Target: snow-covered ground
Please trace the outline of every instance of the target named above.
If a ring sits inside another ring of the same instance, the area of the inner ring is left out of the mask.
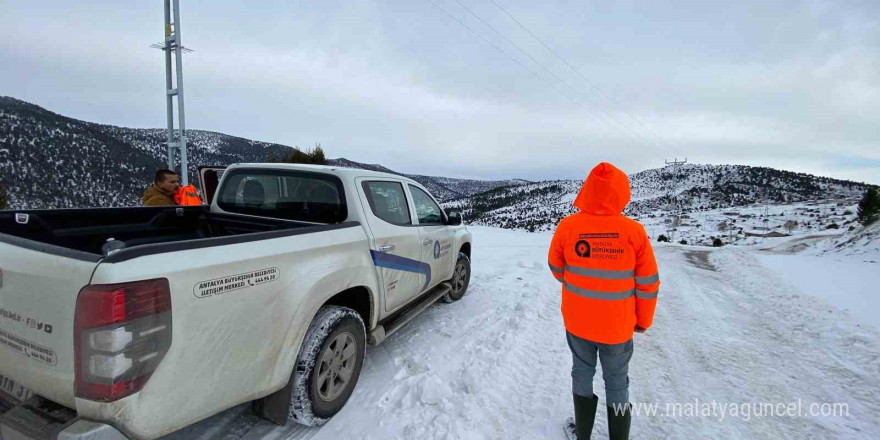
[[[825,301],[849,312],[858,322],[880,328],[880,295],[876,294],[880,279],[880,264],[855,260],[850,258],[841,259],[803,255],[784,255],[758,254],[757,257],[760,262],[802,293],[824,299]]]
[[[630,368],[632,400],[641,411],[644,403],[657,405],[657,414],[633,417],[633,438],[859,438],[880,438],[880,329],[862,322],[863,315],[845,312],[851,298],[861,297],[869,309],[880,278],[880,265],[813,257],[774,255],[748,247],[703,248],[674,245],[655,246],[663,281],[654,325],[645,335],[635,335],[635,354]],[[545,266],[550,235],[474,227],[473,276],[469,292],[460,302],[433,306],[379,346],[368,349],[363,372],[353,396],[342,411],[321,429],[279,428],[252,415],[247,405],[239,406],[178,433],[169,438],[226,439],[545,439],[562,438],[562,423],[571,414],[570,373],[571,362],[560,314],[560,287]],[[814,404],[846,404],[847,416],[810,415]],[[752,404],[795,405],[797,415],[770,415]],[[594,434],[599,439],[607,436],[604,406],[600,406]],[[601,373],[596,373],[596,391],[605,401]],[[847,301],[832,293],[834,289],[846,289]],[[715,401],[714,413],[707,408]]]

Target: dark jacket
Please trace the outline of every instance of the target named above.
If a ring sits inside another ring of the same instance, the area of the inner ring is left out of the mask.
[[[173,194],[169,194],[165,192],[153,183],[145,192],[142,197],[143,206],[155,206],[176,205],[173,198]]]

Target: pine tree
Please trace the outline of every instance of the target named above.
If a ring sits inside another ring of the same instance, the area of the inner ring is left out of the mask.
[[[309,164],[326,165],[326,157],[320,143],[316,143],[315,147],[304,151],[296,147],[293,150],[287,157],[275,157],[268,159],[272,162]]]
[[[865,226],[872,224],[880,218],[880,193],[876,187],[870,187],[867,191],[859,203],[857,212],[859,222]]]

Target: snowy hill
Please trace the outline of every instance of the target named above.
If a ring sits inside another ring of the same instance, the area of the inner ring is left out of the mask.
[[[62,116],[32,104],[9,97],[0,97],[0,177],[10,192],[10,208],[21,209],[129,206],[138,205],[143,191],[152,179],[155,170],[165,167],[166,133],[165,129],[136,129],[91,123]],[[198,165],[226,165],[239,162],[263,162],[270,158],[286,156],[293,149],[288,146],[251,140],[219,133],[200,130],[188,130],[190,176],[194,176]],[[412,178],[425,186],[442,201],[470,195],[503,186],[518,184],[522,181],[486,181],[402,174],[379,165],[359,163],[342,158],[329,160],[332,165],[394,173]]]
[[[42,208],[132,206],[140,204],[140,197],[156,170],[167,166],[164,159],[167,149],[165,145],[166,133],[164,129],[133,129],[86,122],[58,115],[35,105],[7,97],[0,97],[0,175],[10,194],[10,208]],[[194,175],[196,165],[222,165],[238,162],[261,162],[274,155],[282,155],[291,151],[290,147],[240,138],[219,133],[197,130],[188,130],[190,175]]]
[[[572,203],[582,185],[582,181],[561,180],[528,183],[514,186],[501,187],[469,197],[453,200],[444,204],[444,207],[461,210],[468,224],[494,226],[509,229],[520,229],[532,232],[546,230],[552,230],[561,218],[574,212]]]
[[[854,205],[866,188],[864,184],[766,168],[730,165],[686,165],[679,168],[676,177],[671,167],[648,170],[630,175],[633,197],[626,213],[643,222],[653,238],[662,233],[691,244],[711,244],[716,237],[724,237],[724,243],[753,244],[756,235],[789,233],[804,234],[826,233],[829,228],[853,229]],[[86,122],[58,115],[35,105],[7,97],[0,97],[0,177],[8,188],[12,209],[139,205],[142,192],[156,169],[164,167],[165,137],[164,129],[133,129]],[[582,186],[580,179],[531,182],[520,180],[487,181],[407,174],[381,166],[341,158],[328,160],[331,165],[388,172],[412,178],[428,188],[447,207],[462,210],[467,224],[533,231],[552,231],[559,219],[573,212],[572,202]],[[290,153],[291,147],[245,139],[215,132],[189,130],[191,176],[197,165],[223,165],[239,162],[258,162]],[[672,221],[670,217],[672,193],[677,194],[683,216]]]
[[[734,207],[774,206],[806,208],[797,204],[828,202],[834,204],[852,205],[867,190],[865,184],[767,168],[735,165],[703,165],[689,164],[678,168],[678,176],[674,175],[671,167],[643,171],[630,176],[633,199],[625,213],[649,224],[651,218],[664,220],[672,209],[671,194],[676,194],[683,214],[717,215],[722,217]],[[575,211],[571,204],[582,186],[582,181],[562,180],[530,183],[513,187],[503,187],[469,197],[450,201],[445,206],[461,209],[471,224],[535,231],[553,230],[559,219]],[[709,219],[716,224],[724,220]]]
[[[736,206],[744,206],[758,203],[771,205],[822,199],[853,199],[861,196],[868,186],[860,183],[769,168],[737,165],[707,165],[687,164],[679,167],[676,177],[671,167],[648,170],[630,176],[634,202],[630,207],[630,212],[637,214],[664,207],[670,202],[667,197],[669,189],[673,188],[685,210],[705,210]]]
[[[446,177],[429,176],[401,173],[376,164],[363,164],[343,158],[328,160],[328,164],[343,167],[370,170],[395,174],[411,178],[426,187],[436,198],[442,202],[469,196],[502,187],[520,185],[529,182],[522,180],[489,181],[470,179],[462,179]]]

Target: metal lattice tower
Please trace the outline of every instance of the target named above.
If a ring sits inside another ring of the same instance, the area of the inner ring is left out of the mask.
[[[673,239],[675,229],[681,224],[681,207],[678,201],[678,196],[677,192],[678,188],[678,170],[679,166],[687,163],[687,157],[683,162],[676,159],[672,161],[665,160],[667,166],[672,164],[674,184],[669,189],[669,197],[671,200],[672,206],[670,224],[668,231],[670,241],[674,240]]]
[[[182,46],[180,23],[179,0],[164,0],[164,27],[165,35],[164,41],[150,46],[163,50],[165,54],[166,76],[166,92],[167,130],[168,168],[175,171],[175,149],[178,149],[180,158],[180,167],[181,185],[186,186],[188,182],[188,162],[184,99],[182,55],[192,51]],[[174,96],[177,96],[177,108],[179,129],[175,137],[174,120]],[[172,53],[175,57],[172,63]]]

